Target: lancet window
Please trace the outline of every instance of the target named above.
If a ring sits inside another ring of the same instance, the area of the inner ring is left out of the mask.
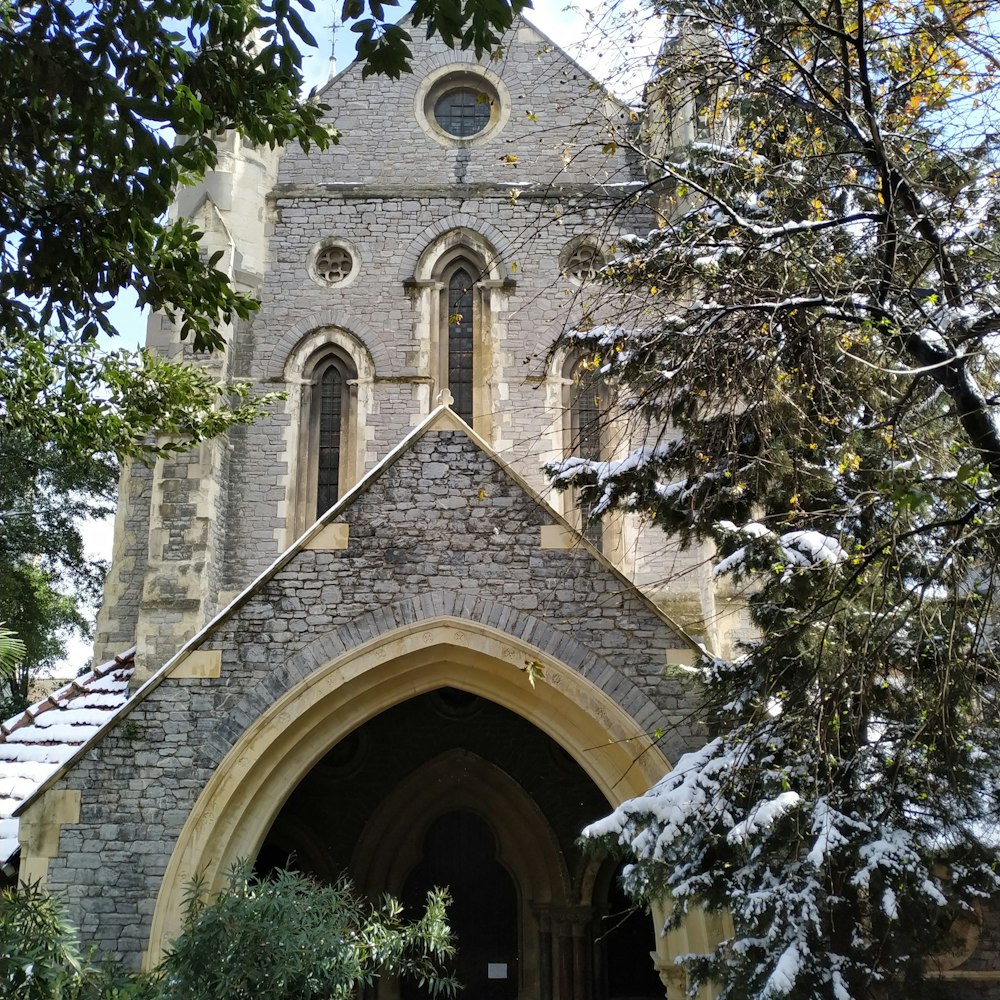
[[[348,440],[351,430],[352,391],[357,375],[351,362],[337,352],[322,356],[312,371],[309,430],[310,434],[310,478],[314,482],[315,516],[319,517],[335,503],[346,487]]]

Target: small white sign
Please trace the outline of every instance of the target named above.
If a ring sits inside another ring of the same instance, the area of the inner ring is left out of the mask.
[[[488,963],[487,970],[488,979],[493,980],[506,980],[508,977],[508,968],[507,963]]]

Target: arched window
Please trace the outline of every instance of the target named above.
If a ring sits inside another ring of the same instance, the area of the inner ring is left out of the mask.
[[[471,425],[473,421],[474,304],[473,276],[463,262],[451,272],[448,282],[447,358],[447,385],[454,398],[453,410]]]
[[[471,426],[482,411],[480,400],[482,378],[480,354],[483,328],[483,306],[484,298],[482,265],[461,246],[439,260],[435,276],[441,290],[440,325],[436,338],[437,348],[437,364],[436,379],[439,389],[447,388],[453,396],[452,410]]]
[[[314,485],[313,493],[315,497],[314,513],[317,518],[327,511],[343,493],[348,482],[347,439],[350,432],[352,403],[357,376],[351,361],[337,353],[323,355],[313,368],[310,388],[309,451],[309,479]]]
[[[499,251],[482,234],[460,225],[432,237],[414,260],[413,277],[403,282],[414,303],[414,337],[420,348],[419,356],[427,359],[428,392],[427,401],[433,409],[445,389],[450,393],[452,410],[489,442],[498,437],[496,422],[504,359],[499,347],[505,340],[507,303],[515,288],[514,280],[504,276]]]
[[[345,424],[346,380],[339,364],[330,363],[321,374],[318,385],[317,400],[319,411],[317,488],[317,518],[335,503],[340,491],[340,459],[342,439]]]
[[[284,433],[285,459],[288,464],[285,499],[286,513],[283,540],[286,545],[298,537],[356,484],[365,470],[367,416],[372,410],[371,386],[375,375],[373,357],[360,337],[345,327],[321,324],[302,337],[285,357],[281,370],[288,396],[287,411],[293,421]]]
[[[574,358],[565,366],[566,402],[567,455],[599,462],[606,457],[604,424],[608,406],[608,394],[607,385],[598,372],[588,368],[580,358]],[[600,518],[591,516],[591,509],[596,501],[593,487],[584,487],[574,492],[575,506],[580,516],[580,531],[596,546],[601,547],[603,531]]]

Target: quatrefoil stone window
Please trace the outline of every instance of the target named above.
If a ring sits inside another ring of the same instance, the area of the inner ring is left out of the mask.
[[[350,275],[354,268],[354,261],[349,251],[340,245],[329,245],[321,249],[316,255],[313,268],[316,277],[321,283],[331,286],[344,282]]]
[[[588,243],[580,243],[565,258],[563,266],[563,272],[574,281],[581,284],[594,278],[605,263],[604,257],[598,248]]]

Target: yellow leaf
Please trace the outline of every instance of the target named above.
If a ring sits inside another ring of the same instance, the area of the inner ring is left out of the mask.
[[[521,669],[526,675],[530,685],[534,688],[537,680],[543,678],[545,668],[543,663],[536,659],[524,661],[524,665]]]
[[[860,467],[861,457],[853,452],[849,451],[844,453],[839,464],[839,470],[842,475],[848,471],[858,471]]]

